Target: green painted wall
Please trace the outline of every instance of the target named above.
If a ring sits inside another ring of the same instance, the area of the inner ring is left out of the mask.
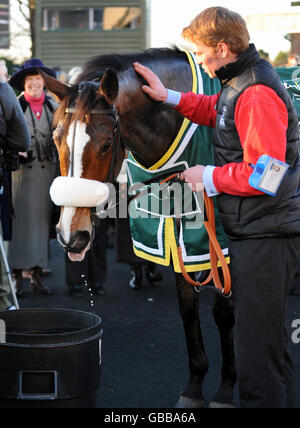
[[[123,53],[136,52],[145,49],[147,46],[148,21],[147,16],[147,0],[72,0],[37,0],[36,11],[36,57],[41,58],[50,67],[60,66],[63,71],[67,72],[73,67],[82,65],[89,58],[97,55],[113,53]],[[141,7],[142,11],[142,24],[140,29],[134,30],[127,29],[108,31],[96,30],[92,31],[86,30],[42,31],[43,19],[43,8],[73,8],[77,6],[86,8],[90,7],[113,6],[118,6]]]

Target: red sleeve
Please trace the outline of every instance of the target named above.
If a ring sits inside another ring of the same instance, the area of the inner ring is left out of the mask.
[[[181,100],[179,104],[176,108],[182,115],[186,117],[194,123],[196,123],[200,125],[209,126],[213,128],[215,127],[217,114],[216,105],[220,94],[215,95],[211,96],[203,95],[199,95],[192,92],[187,93],[181,93]]]
[[[288,124],[288,114],[287,109],[284,103],[274,90],[266,86],[261,85],[257,85],[249,88],[241,95],[238,101],[235,112],[235,122],[236,126],[244,152],[243,162],[238,164],[232,163],[222,167],[218,167],[214,170],[213,179],[216,189],[221,193],[226,193],[239,196],[248,196],[261,195],[262,193],[252,188],[249,184],[249,178],[253,171],[250,164],[256,164],[258,159],[261,155],[265,154],[285,162],[287,140],[286,135]]]

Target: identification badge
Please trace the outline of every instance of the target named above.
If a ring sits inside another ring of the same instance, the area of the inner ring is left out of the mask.
[[[276,196],[279,188],[289,168],[289,165],[285,163],[271,157],[267,155],[262,155],[255,166],[253,164],[254,172],[250,177],[249,182],[250,186],[272,196]]]

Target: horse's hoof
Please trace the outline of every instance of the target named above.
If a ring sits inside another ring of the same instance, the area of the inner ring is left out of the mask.
[[[179,399],[179,400],[175,406],[175,408],[187,408],[185,409],[192,408],[204,408],[205,404],[205,401],[202,399],[193,399],[182,396]]]
[[[233,404],[226,403],[228,404],[222,403],[220,403],[213,401],[209,403],[209,408],[214,409],[222,409],[224,408],[233,409],[237,407],[232,403]]]

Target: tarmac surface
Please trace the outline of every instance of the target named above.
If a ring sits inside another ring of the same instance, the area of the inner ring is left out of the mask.
[[[95,306],[92,306],[90,293],[86,289],[82,298],[69,296],[65,280],[64,253],[56,241],[51,241],[52,257],[48,265],[53,271],[51,275],[44,278],[44,283],[53,289],[55,295],[46,297],[30,293],[19,302],[22,308],[60,308],[78,310],[95,313],[102,318],[103,327],[101,388],[99,394],[100,408],[173,408],[186,384],[189,377],[186,347],[183,329],[179,313],[173,271],[169,268],[158,267],[165,279],[154,287],[150,287],[145,279],[143,287],[138,291],[131,290],[128,285],[130,274],[129,266],[116,263],[115,249],[108,249],[108,279],[105,285],[105,295],[93,298]],[[200,314],[205,345],[210,364],[204,386],[204,396],[208,402],[212,398],[219,386],[221,369],[221,359],[219,338],[212,315],[213,295],[212,291],[204,291],[200,296]],[[292,343],[292,334],[296,329],[291,327],[294,320],[300,319],[300,297],[291,297],[289,298],[288,317],[289,335],[296,372],[297,396],[297,407],[300,408],[300,344]],[[236,404],[238,405],[238,395],[236,391]],[[300,340],[300,331],[297,336]]]

